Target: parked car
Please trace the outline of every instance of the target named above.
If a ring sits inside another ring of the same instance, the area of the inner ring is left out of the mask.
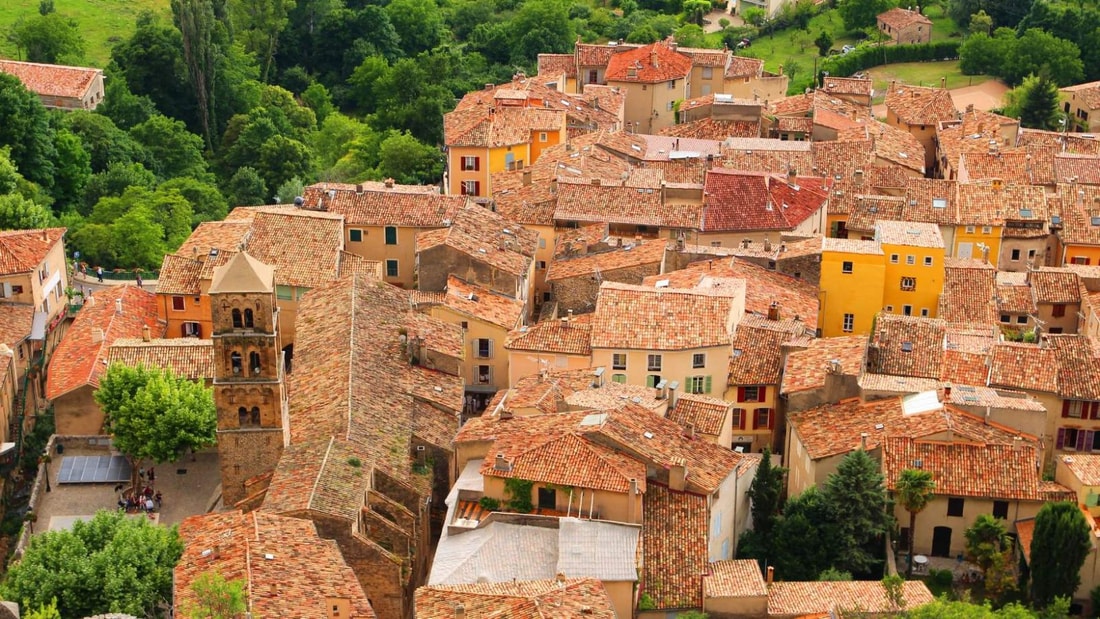
[[[737,48],[745,48],[751,46],[751,40],[747,38],[742,38],[736,45]]]
[[[855,48],[854,46],[850,45],[844,45],[841,50],[842,55],[843,54],[847,54],[854,50]]]

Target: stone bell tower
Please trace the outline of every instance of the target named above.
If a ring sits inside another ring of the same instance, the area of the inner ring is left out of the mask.
[[[213,388],[217,414],[217,440],[220,462],[223,504],[230,508],[250,495],[245,483],[254,477],[274,470],[286,443],[286,397],[275,293],[274,268],[260,262],[243,251],[213,271],[210,289],[213,331],[212,335],[215,363]]]

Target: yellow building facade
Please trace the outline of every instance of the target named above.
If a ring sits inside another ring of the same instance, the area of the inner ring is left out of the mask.
[[[821,261],[818,331],[822,337],[831,337],[870,333],[875,315],[882,309],[886,272],[882,247],[875,241],[824,238]]]
[[[937,318],[940,297],[943,291],[944,271],[944,244],[937,225],[928,223],[885,221],[876,225],[876,234],[885,258],[884,265],[883,310],[895,314]]]

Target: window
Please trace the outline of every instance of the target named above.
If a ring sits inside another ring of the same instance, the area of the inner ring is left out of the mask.
[[[845,332],[854,332],[854,314],[849,313],[845,313],[843,317],[843,323],[842,330]]]
[[[538,507],[541,509],[547,509],[552,510],[556,509],[557,504],[556,501],[556,491],[552,489],[548,489],[541,486],[538,490]]]
[[[185,322],[181,324],[182,337],[194,337],[196,338],[201,337],[201,325],[196,322]]]
[[[255,351],[251,351],[249,356],[250,360],[250,370],[252,374],[257,375],[261,372],[261,358],[259,353]]]
[[[465,331],[466,330],[468,329],[468,322],[466,321],[461,321],[460,324],[461,329]]]
[[[543,302],[550,302],[552,299],[552,293],[550,292],[543,292],[542,294],[542,298]]]
[[[748,386],[739,388],[738,397],[738,401],[745,402],[761,402],[765,401],[767,393],[767,388],[762,386]]]
[[[710,247],[721,247],[722,243],[721,241],[711,241],[710,245],[712,246]]]
[[[931,256],[927,256],[925,257],[924,258],[924,266],[928,267],[933,266],[933,259]]]
[[[654,388],[661,382],[661,376],[657,375],[648,375],[646,381],[647,387]]]
[[[253,407],[254,415],[244,406],[238,408],[239,427],[251,427],[259,425],[259,411],[258,407]]]
[[[626,384],[626,375],[621,373],[617,373],[612,375],[612,381],[616,383],[622,384]]]
[[[906,264],[909,265],[915,265],[915,258],[917,258],[913,255],[907,255],[906,260]]]
[[[244,311],[244,319],[243,323],[245,328],[254,328],[254,317],[253,310],[247,307]]]
[[[479,365],[476,367],[477,383],[484,385],[491,384],[492,380],[492,367],[488,365]]]
[[[886,305],[885,307],[885,311],[891,313],[893,313],[894,309],[894,306],[892,305]]]
[[[688,388],[690,393],[697,394],[710,393],[711,389],[711,376],[690,376],[688,383]]]
[[[975,233],[975,226],[971,225],[969,225],[965,227],[965,229],[966,233],[971,234]]]
[[[397,237],[397,228],[393,226],[385,226],[385,245],[397,245],[398,242]]]
[[[13,285],[11,286],[12,294],[14,295],[23,294],[23,286],[21,285]]]
[[[1002,314],[1001,316],[1000,314],[1000,322],[1003,323],[1010,323],[1010,316],[1006,314]]]
[[[702,67],[702,79],[712,79],[713,75],[713,67]]]
[[[467,195],[478,196],[479,192],[480,182],[468,180],[461,183],[461,195]]]
[[[903,305],[902,308],[902,314],[906,316],[911,316],[912,314],[913,306],[909,305]]]
[[[386,259],[386,277],[398,277],[399,273],[398,260],[394,259]]]
[[[847,274],[853,274],[853,263],[850,261],[843,261],[842,264],[842,273]]]
[[[293,292],[292,287],[283,285],[276,285],[276,295],[277,299],[282,300],[293,300]]]
[[[902,291],[915,291],[916,285],[916,281],[915,277],[901,277],[900,287]]]
[[[362,242],[363,235],[363,231],[360,229],[349,229],[349,242]]]
[[[479,171],[479,157],[471,156],[463,156],[461,159],[461,171]]]
[[[668,89],[671,90],[675,89],[676,85],[676,80],[673,80],[668,83]]]
[[[1020,324],[1027,324],[1028,320],[1027,316],[1025,315],[1020,315],[1022,316],[1017,316],[1017,323]]]
[[[1062,304],[1054,304],[1052,307],[1052,317],[1064,317],[1066,313],[1066,305]]]
[[[478,338],[475,342],[475,356],[478,358],[491,358],[492,354],[492,340],[487,338]]]
[[[923,317],[929,317],[931,311],[927,308],[922,308],[921,310],[921,314],[919,314]]]
[[[746,417],[745,413],[745,409],[739,408],[734,408],[732,411],[732,427],[735,429],[743,429]]]
[[[995,501],[993,503],[993,508],[992,513],[994,517],[1004,520],[1008,520],[1009,503],[1006,501]]]
[[[1077,256],[1071,257],[1071,263],[1077,265],[1088,265],[1090,261],[1089,258],[1085,257]]]
[[[983,226],[982,229],[982,234],[987,235],[991,234],[992,232],[992,227],[990,226]]]
[[[772,408],[756,408],[754,411],[754,427],[757,429],[771,429]]]
[[[233,328],[242,328],[243,324],[241,310],[236,308],[231,311],[232,323]]]
[[[547,267],[546,261],[539,260],[536,265],[538,270],[545,270]]]
[[[948,500],[947,516],[954,517],[959,517],[963,516],[964,508],[964,499],[951,497]]]
[[[1021,250],[1017,249],[1013,249],[1012,251],[1011,249],[1010,259],[1013,261],[1019,261],[1021,256]]]
[[[671,111],[673,110],[674,102],[670,101],[666,103],[666,111]]]
[[[706,357],[705,353],[694,353],[692,359],[692,368],[704,368],[706,364]]]
[[[232,352],[231,355],[231,369],[234,374],[239,374],[242,370],[242,355],[238,352]]]
[[[543,249],[547,248],[546,247],[546,240],[545,238],[540,236],[538,240],[538,248]]]
[[[547,132],[540,132],[539,135],[539,142],[540,142],[544,143],[548,141],[548,136]]]
[[[890,258],[890,262],[894,264],[898,264],[899,262],[899,255],[897,254],[891,254]]]
[[[619,370],[625,370],[627,366],[627,357],[626,353],[614,353],[612,356],[612,369]]]
[[[1028,258],[1029,260],[1033,260],[1035,258],[1036,254],[1036,250],[1032,249],[1028,251]],[[1085,264],[1089,264],[1089,261],[1086,257],[1084,265]]]
[[[659,354],[648,354],[647,357],[647,370],[652,371],[660,371],[662,366],[662,356]]]
[[[185,302],[184,297],[180,296],[172,296],[172,307],[173,311],[183,311],[185,308]],[[13,288],[13,294],[14,292],[14,286]]]
[[[1050,327],[1047,332],[1050,334],[1059,334],[1063,333],[1063,328],[1061,327]]]

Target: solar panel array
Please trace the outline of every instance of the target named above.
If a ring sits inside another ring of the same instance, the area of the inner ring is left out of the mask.
[[[92,483],[109,483],[126,482],[130,480],[131,472],[131,467],[127,459],[123,456],[67,456],[63,457],[58,478],[59,483],[63,484]]]

